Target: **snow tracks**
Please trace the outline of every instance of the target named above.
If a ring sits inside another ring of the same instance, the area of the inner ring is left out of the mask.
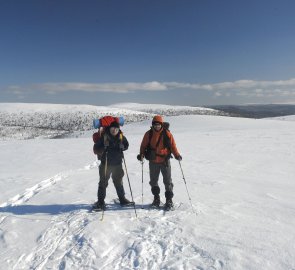
[[[119,232],[118,241],[111,243],[107,243],[108,249],[97,258],[97,265],[101,265],[99,269],[114,269],[118,270],[137,269],[201,269],[222,269],[224,264],[221,260],[216,259],[208,252],[200,247],[195,243],[192,235],[188,235],[183,221],[187,218],[194,219],[195,215],[189,211],[186,204],[178,204],[176,211],[165,212],[162,210],[148,210],[146,209],[138,211],[139,219],[130,218],[128,222],[132,222],[132,225],[127,225],[128,230],[122,229],[117,219],[109,224],[114,227],[109,231]]]
[[[99,220],[101,213],[89,213],[90,205],[86,204],[87,200],[83,200],[84,204],[78,203],[63,205],[57,212],[52,211],[43,217],[47,220],[45,226],[35,232],[35,243],[31,243],[32,249],[23,250],[17,260],[13,259],[15,255],[8,255],[12,252],[8,249],[0,253],[5,256],[6,261],[12,261],[7,265],[12,269],[34,269],[38,270],[45,269],[74,269],[115,269],[119,270],[136,269],[190,269],[222,269],[224,265],[222,261],[216,258],[203,248],[199,246],[195,235],[189,232],[194,228],[189,228],[193,222],[184,222],[196,218],[188,203],[176,203],[176,210],[168,212],[154,209],[149,210],[147,204],[144,210],[137,206],[138,219],[134,218],[134,208],[124,208],[109,202],[103,223]],[[15,196],[0,206],[3,212],[7,209],[23,206],[38,194],[49,195],[45,191],[63,183],[76,174],[82,175],[97,167],[95,163],[77,170],[58,174],[50,178],[44,180],[30,188],[26,189],[23,193]],[[17,217],[9,214],[1,217],[0,226],[7,222],[6,217]],[[140,196],[134,200],[140,202]],[[31,220],[39,218],[33,215]],[[72,188],[79,189],[78,185]]]

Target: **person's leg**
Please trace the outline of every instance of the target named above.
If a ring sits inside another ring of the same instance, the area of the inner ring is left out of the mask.
[[[100,178],[98,186],[98,193],[97,191],[98,203],[102,205],[106,204],[104,202],[106,195],[106,189],[108,185],[108,181],[110,177],[111,171],[109,166],[106,171],[105,168],[105,164],[101,164],[99,167],[99,172]]]
[[[174,206],[173,205],[172,199],[174,195],[173,192],[173,184],[171,176],[171,165],[169,160],[164,164],[162,164],[161,168],[161,172],[163,176],[163,180],[165,187],[165,193],[166,201],[166,205],[169,204],[170,206]]]
[[[149,163],[150,177],[150,181],[149,183],[151,187],[152,194],[154,195],[154,199],[152,203],[153,206],[157,206],[157,208],[160,204],[160,189],[158,183],[160,171],[160,164],[159,164],[151,162]]]
[[[123,181],[124,171],[122,167],[122,164],[120,164],[120,165],[112,167],[112,177],[114,185],[116,189],[117,194],[121,205],[126,205],[131,203],[125,196],[125,192],[123,184]]]

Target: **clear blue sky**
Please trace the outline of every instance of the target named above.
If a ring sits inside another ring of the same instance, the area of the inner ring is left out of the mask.
[[[26,102],[79,103],[100,105],[121,102],[157,103],[194,105],[295,102],[295,1],[291,0],[119,0],[92,1],[74,0],[34,0],[0,0],[0,102]]]

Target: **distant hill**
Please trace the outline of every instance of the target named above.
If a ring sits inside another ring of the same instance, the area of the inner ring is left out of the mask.
[[[262,118],[275,117],[291,115],[295,115],[295,104],[268,104],[262,105],[258,104],[252,105],[224,105],[210,106],[210,108],[218,110],[231,115],[231,116],[242,117],[251,118],[255,118],[259,119]]]
[[[154,114],[161,114],[165,116],[178,115],[198,114],[203,115],[219,115],[223,113],[213,109],[197,107],[150,104],[137,104],[133,103],[117,104],[110,106],[71,105],[57,104],[41,104],[19,103],[0,103],[0,139],[4,140],[11,139],[19,139],[46,138],[59,138],[67,136],[80,136],[82,132],[93,129],[92,123],[94,118],[99,118],[106,115],[121,116],[125,117],[125,123],[136,122],[151,119]]]

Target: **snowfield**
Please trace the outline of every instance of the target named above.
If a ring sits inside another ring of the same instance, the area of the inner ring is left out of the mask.
[[[295,115],[289,115],[287,116],[283,116],[279,117],[269,118],[267,119],[275,120],[290,121],[295,121]]]
[[[120,116],[124,116],[126,123],[142,121],[151,118],[153,114],[170,115],[185,115],[189,114],[208,115],[223,115],[225,114],[217,110],[197,107],[150,104],[141,104],[133,103],[117,104],[110,106],[73,105],[55,104],[46,104],[8,103],[0,103],[0,140],[21,139],[48,138],[82,137],[84,132],[92,129],[92,122],[94,118],[99,118],[105,115]]]
[[[131,145],[125,155],[138,218],[135,218],[134,208],[122,208],[112,202],[116,195],[112,181],[109,182],[106,200],[108,207],[102,222],[100,213],[89,213],[90,206],[96,199],[97,186],[99,178],[96,159],[92,152],[92,131],[86,132],[82,138],[0,141],[0,186],[1,190],[0,205],[0,269],[125,269],[179,269],[282,270],[295,270],[295,184],[294,180],[295,172],[295,122],[233,118],[217,116],[190,115],[167,117],[183,159],[182,166],[196,216],[192,211],[178,162],[173,159],[172,164],[176,211],[149,210],[148,206],[152,200],[149,184],[148,163],[144,163],[143,206],[142,201],[141,166],[136,157],[143,134],[150,126],[150,120],[128,124],[122,128]],[[124,181],[127,198],[131,198],[126,175]],[[161,198],[164,202],[163,182],[160,176]]]

